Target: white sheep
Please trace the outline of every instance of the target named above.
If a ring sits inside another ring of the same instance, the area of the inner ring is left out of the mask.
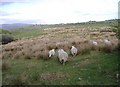
[[[104,39],[105,44],[107,45],[111,45],[111,41],[107,40],[109,39]]]
[[[60,62],[64,65],[65,65],[66,60],[67,62],[68,56],[67,51],[66,53],[63,49],[59,49],[58,52],[58,57]]]
[[[74,56],[76,56],[78,51],[76,47],[72,46],[71,50],[71,54]]]
[[[49,57],[51,57],[55,55],[55,50],[53,49],[49,51]]]
[[[92,41],[92,44],[96,46],[99,44],[95,41]]]

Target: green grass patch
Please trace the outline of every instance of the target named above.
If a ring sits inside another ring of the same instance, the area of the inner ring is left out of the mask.
[[[96,52],[94,51],[89,54],[81,55],[79,55],[73,58],[71,56],[65,66],[61,65],[56,57],[50,60],[42,60],[32,59],[28,60],[21,58],[23,59],[13,59],[15,60],[8,59],[10,64],[11,64],[10,69],[3,71],[3,85],[10,84],[8,85],[14,84],[18,84],[20,82],[19,84],[22,84],[22,85],[27,84],[34,85],[32,84],[43,85],[115,85],[117,84],[116,79],[116,75],[118,71],[118,54],[117,52],[113,52],[108,54],[101,52]],[[4,61],[6,61],[5,59]]]
[[[26,28],[13,29],[9,30],[13,33],[12,34],[16,39],[29,38],[35,37],[43,34],[43,29],[36,27],[38,28],[34,27],[24,27]]]

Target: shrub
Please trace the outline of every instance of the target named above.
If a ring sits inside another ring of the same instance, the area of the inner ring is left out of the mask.
[[[2,36],[0,38],[0,42],[2,42],[2,44],[6,44],[15,40],[12,36],[4,34],[2,34]]]
[[[8,30],[0,29],[0,34],[10,34],[12,33]]]
[[[118,29],[117,28],[113,28],[112,31],[116,33],[117,33]]]

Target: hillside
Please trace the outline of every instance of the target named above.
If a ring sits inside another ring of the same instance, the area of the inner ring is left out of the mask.
[[[1,52],[0,57],[2,60],[2,66],[3,74],[2,72],[3,81],[3,85],[118,85],[119,83],[119,77],[118,77],[120,70],[118,70],[118,55],[120,44],[119,40],[117,37],[117,33],[113,27],[111,25],[115,23],[116,25],[117,21],[114,20],[113,22],[109,21],[103,22],[89,22],[81,24],[79,23],[52,25],[33,25],[22,28],[14,29],[9,30],[14,37],[18,39],[18,40],[12,42],[4,45],[2,45],[2,54]],[[63,65],[59,62],[58,57],[58,50],[61,48],[68,53],[68,61]],[[76,55],[74,58],[71,54],[70,50],[73,45],[78,49],[77,57]],[[55,49],[55,55],[51,58],[47,57],[50,49]],[[109,44],[105,43],[106,38],[107,39],[108,39]],[[94,41],[98,44],[96,45],[93,44],[92,41]]]
[[[10,24],[2,24],[1,27],[2,29],[6,30],[19,28],[23,28],[29,26],[39,26],[43,28],[48,28],[61,27],[69,27],[75,25],[75,26],[78,25],[79,27],[79,25],[84,27],[87,26],[108,26],[115,22],[117,22],[117,19],[110,19],[112,20],[100,21],[91,21],[87,22],[75,23],[71,23],[63,24],[65,23],[57,24],[48,25],[46,24],[24,24],[20,23]]]
[[[16,23],[14,24],[2,24],[2,29],[7,30],[11,29],[20,28],[28,26],[30,26],[30,24],[24,24],[20,23]]]
[[[96,21],[91,22],[93,21],[79,23],[75,23],[61,24],[46,25],[48,24],[45,25],[37,24],[27,26],[14,28],[15,29],[11,29],[8,31],[11,31],[15,38],[19,39],[24,38],[29,38],[38,36],[42,34],[43,33],[43,29],[59,28],[67,29],[69,29],[73,28],[71,29],[81,28],[94,27],[92,28],[105,27],[112,27],[113,25],[117,25],[117,21],[118,23],[117,19],[114,19],[110,20],[102,21],[94,22]]]

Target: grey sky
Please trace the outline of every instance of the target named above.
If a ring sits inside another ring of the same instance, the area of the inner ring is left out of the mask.
[[[105,20],[118,18],[118,1],[120,0],[1,0],[0,5],[0,24],[9,23],[16,23],[20,22],[25,23],[33,23],[48,24],[65,23],[82,22],[88,21],[92,20],[99,21]]]

